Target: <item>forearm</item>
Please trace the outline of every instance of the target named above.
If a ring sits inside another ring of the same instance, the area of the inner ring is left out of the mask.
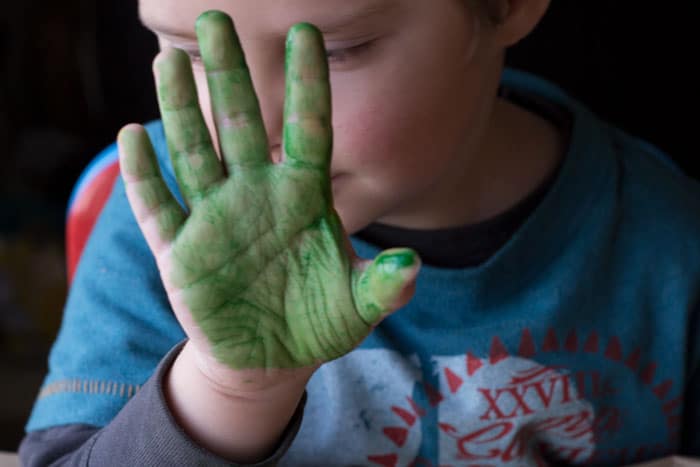
[[[180,344],[171,350],[163,359],[152,376],[129,401],[109,424],[102,427],[73,424],[56,426],[27,434],[20,448],[20,457],[23,465],[28,467],[97,465],[104,466],[146,465],[152,467],[183,465],[229,466],[246,464],[235,464],[229,460],[210,451],[193,441],[173,418],[172,412],[166,404],[164,390],[166,376],[183,346]],[[262,463],[254,464],[258,467],[275,465],[284,454],[293,440],[300,425],[303,406],[303,400],[276,448]]]
[[[234,394],[219,388],[201,372],[196,363],[192,345],[188,343],[184,346],[164,380],[164,390],[167,403],[178,424],[197,443],[213,453],[237,463],[255,463],[270,456],[276,449],[303,396],[308,377],[295,378],[287,384],[281,384],[263,391],[258,390],[245,394]]]

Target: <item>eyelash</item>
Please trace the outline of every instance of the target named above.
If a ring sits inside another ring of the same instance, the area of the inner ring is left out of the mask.
[[[366,51],[373,42],[370,41],[349,47],[335,49],[326,51],[327,58],[329,65],[334,63],[341,64],[346,63]],[[199,50],[185,50],[189,56],[192,63],[196,65],[200,64],[202,60]]]
[[[196,65],[201,63],[202,62],[202,58],[200,53],[199,50],[186,50],[186,52],[189,57],[191,62]]]
[[[344,63],[355,58],[366,51],[373,42],[369,41],[354,46],[330,50],[327,50],[327,57],[329,64],[334,63]]]

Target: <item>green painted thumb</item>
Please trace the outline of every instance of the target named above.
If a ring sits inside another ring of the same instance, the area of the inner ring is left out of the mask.
[[[420,258],[415,251],[405,248],[392,248],[382,252],[362,271],[357,274],[354,287],[355,299],[361,317],[368,325],[375,326],[387,314],[406,304],[413,295],[415,283],[421,264]]]

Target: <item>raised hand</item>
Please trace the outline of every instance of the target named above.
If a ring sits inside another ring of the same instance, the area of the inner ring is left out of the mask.
[[[282,161],[274,164],[270,159],[267,136],[241,48],[229,16],[216,11],[204,13],[197,21],[196,30],[206,72],[221,155],[219,159],[200,109],[188,55],[177,49],[164,50],[154,63],[161,114],[176,178],[189,210],[182,209],[164,183],[149,139],[141,126],[129,124],[119,134],[121,168],[129,200],[139,225],[155,257],[174,312],[203,360],[213,357],[219,370],[259,370],[312,368],[353,350],[388,313],[408,302],[421,260],[409,249],[389,249],[370,262],[356,257],[333,207],[330,174],[332,142],[330,90],[323,38],[314,26],[297,23],[287,37],[286,80]]]

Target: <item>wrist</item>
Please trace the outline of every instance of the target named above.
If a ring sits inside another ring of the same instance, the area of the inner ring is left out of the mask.
[[[164,382],[164,391],[167,403],[178,425],[199,445],[228,460],[239,463],[253,463],[269,457],[273,453],[298,406],[303,395],[308,378],[301,376],[278,381],[268,381],[264,384],[259,381],[245,382],[251,374],[226,373],[226,377],[237,376],[231,380],[224,381],[219,373],[213,378],[201,370],[189,341],[183,347],[166,376]]]
[[[233,369],[220,362],[208,353],[200,350],[191,341],[187,341],[183,347],[182,351],[178,358],[183,360],[192,371],[196,371],[198,380],[207,386],[209,391],[217,393],[221,397],[237,403],[260,403],[264,404],[275,403],[279,398],[289,394],[303,393],[307,383],[318,366],[288,369],[245,369],[239,370]]]

